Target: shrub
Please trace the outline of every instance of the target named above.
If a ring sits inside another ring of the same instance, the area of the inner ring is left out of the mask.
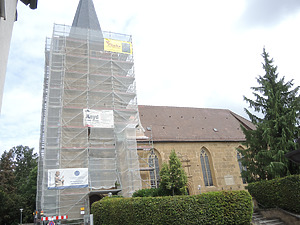
[[[92,205],[92,212],[94,215],[94,225],[107,224],[111,225],[118,224],[137,224],[141,225],[146,224],[181,224],[210,224],[214,225],[221,224],[250,224],[253,209],[252,206],[252,199],[250,195],[247,191],[225,191],[223,192],[211,192],[193,196],[178,196],[152,197],[143,197],[116,199],[104,199]]]
[[[156,192],[158,192],[158,189],[153,188],[151,189],[142,189],[138,190],[133,193],[132,197],[156,197]]]
[[[123,198],[123,196],[119,195],[111,195],[113,196],[108,197],[110,196],[106,196],[103,198],[101,199],[105,199],[118,198]]]
[[[294,175],[281,178],[275,179],[267,181],[262,181],[248,184],[248,189],[251,195],[256,199],[258,203],[260,203],[262,207],[267,208],[273,208],[278,207],[288,211],[296,213],[300,213],[300,175]]]
[[[152,188],[150,189],[142,189],[138,190],[133,193],[132,197],[151,197],[166,196],[170,196],[172,195],[171,191],[167,190],[163,190],[162,188]]]

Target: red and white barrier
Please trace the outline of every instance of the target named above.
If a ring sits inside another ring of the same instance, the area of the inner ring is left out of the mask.
[[[59,216],[45,217],[41,217],[41,220],[44,221],[48,221],[59,220],[68,219],[68,215],[63,215],[65,216]]]

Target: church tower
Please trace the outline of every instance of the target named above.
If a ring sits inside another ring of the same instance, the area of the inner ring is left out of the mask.
[[[128,197],[136,190],[141,189],[141,182],[136,140],[136,128],[139,123],[131,36],[123,34],[102,31],[96,13],[92,0],[80,0],[73,22],[72,26],[55,24],[52,37],[46,40],[45,53],[45,71],[41,124],[40,147],[38,173],[37,202],[37,210],[43,211],[45,217],[58,216],[68,216],[68,220],[81,221],[89,216],[91,203],[110,193],[122,195]]]

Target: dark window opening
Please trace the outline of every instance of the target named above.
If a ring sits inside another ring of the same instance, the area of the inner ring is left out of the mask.
[[[243,172],[241,171],[246,171],[247,170],[245,166],[243,166],[240,160],[242,157],[241,153],[237,152],[237,157],[239,165],[240,171],[241,174]],[[247,183],[245,178],[242,178],[243,182],[243,184],[246,184]]]
[[[213,182],[211,170],[208,156],[205,150],[201,150],[200,159],[201,165],[203,176],[205,186],[213,186]]]

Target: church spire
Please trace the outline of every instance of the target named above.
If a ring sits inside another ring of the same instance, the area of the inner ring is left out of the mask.
[[[92,0],[80,0],[77,8],[76,13],[73,20],[72,27],[87,28],[85,29],[96,30],[101,31],[101,29],[97,16],[94,5]]]

